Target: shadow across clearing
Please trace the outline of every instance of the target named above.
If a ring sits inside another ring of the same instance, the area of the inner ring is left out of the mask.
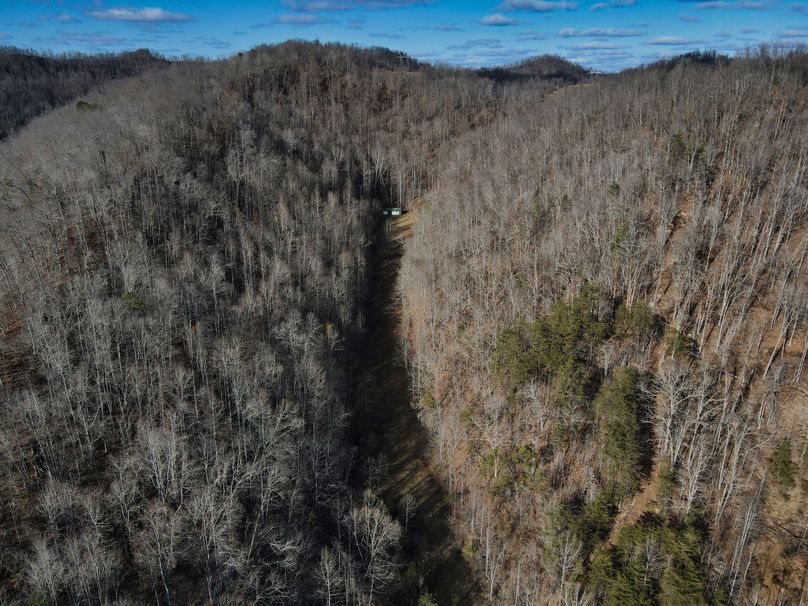
[[[389,237],[384,224],[378,241],[373,272],[373,291],[367,318],[369,333],[364,353],[365,367],[359,386],[358,400],[352,421],[352,440],[359,450],[358,480],[375,488],[391,512],[404,524],[401,502],[408,495],[412,495],[415,511],[408,523],[404,544],[404,583],[398,594],[392,597],[390,603],[411,604],[417,603],[419,584],[430,591],[440,606],[467,605],[476,603],[477,593],[474,574],[469,569],[454,541],[448,522],[450,503],[441,483],[430,473],[426,437],[410,400],[408,375],[400,350],[400,297],[397,281],[404,240],[410,232],[414,213],[409,213],[390,221]]]

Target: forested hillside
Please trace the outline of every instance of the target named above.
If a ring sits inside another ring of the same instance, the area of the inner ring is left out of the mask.
[[[181,62],[113,85],[84,101],[89,108],[68,105],[40,119],[0,147],[2,286],[0,325],[2,546],[0,566],[4,597],[15,603],[194,603],[353,604],[390,603],[426,591],[415,567],[410,589],[400,582],[402,536],[408,521],[369,490],[364,455],[348,438],[367,328],[368,280],[383,206],[405,203],[430,187],[451,139],[493,118],[503,97],[502,88],[471,73],[431,69],[387,51],[289,43],[255,50],[221,62]],[[519,88],[534,96],[547,88],[538,81]]]
[[[437,462],[456,499],[456,524],[465,541],[464,555],[476,565],[489,601],[500,604],[606,604],[610,605],[803,604],[808,597],[808,460],[808,395],[805,366],[808,351],[808,145],[808,57],[801,52],[776,57],[765,52],[753,57],[716,61],[714,55],[661,63],[590,84],[561,89],[536,102],[513,99],[496,122],[458,139],[453,158],[420,209],[417,230],[406,249],[401,276],[413,382]]]
[[[144,50],[118,54],[96,55],[69,54],[59,55],[43,55],[11,47],[0,47],[0,141],[41,113],[68,103],[89,92],[93,87],[114,79],[132,76],[159,65],[166,64],[165,60]],[[84,109],[93,109],[85,104]]]
[[[289,41],[216,61],[163,62],[147,55],[100,73],[120,78],[33,121],[0,146],[0,604],[419,604],[490,604],[637,605],[801,604],[808,600],[808,388],[805,367],[808,351],[808,55],[763,52],[734,60],[700,53],[597,79],[559,57],[541,57],[497,70],[465,70],[426,65],[385,50]],[[13,102],[42,95],[35,65],[14,81]],[[410,210],[390,232],[380,210],[392,205]],[[84,84],[39,107],[37,113],[86,92]],[[13,109],[8,130],[33,116]],[[409,489],[420,477],[430,486],[417,496]]]

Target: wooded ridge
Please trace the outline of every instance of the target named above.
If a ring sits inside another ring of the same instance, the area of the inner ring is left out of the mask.
[[[468,604],[800,604],[808,601],[808,414],[805,363],[808,356],[808,147],[808,56],[763,50],[736,58],[694,54],[598,78],[555,56],[489,71],[426,65],[390,51],[295,41],[251,50],[220,61],[169,61],[147,54],[94,58],[1,54],[6,113],[1,124],[0,193],[0,604]],[[405,490],[407,447],[430,481],[428,506]],[[403,208],[411,236],[391,250],[383,208]],[[409,398],[427,438],[384,444],[403,423]],[[75,86],[54,85],[59,69],[75,76]],[[466,575],[467,594],[457,595],[457,574]],[[381,364],[370,356],[401,356],[397,363]],[[384,373],[403,372],[405,380],[385,382]]]

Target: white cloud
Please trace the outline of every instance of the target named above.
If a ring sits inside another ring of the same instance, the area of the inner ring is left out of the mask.
[[[494,26],[511,26],[519,24],[518,20],[505,16],[499,13],[489,15],[480,20],[481,25]]]
[[[799,28],[791,27],[780,33],[778,37],[787,38],[808,38],[808,28]]]
[[[685,39],[675,36],[658,36],[648,41],[646,44],[662,46],[698,46],[703,44],[705,42],[698,40]]]
[[[328,20],[318,15],[310,14],[283,14],[272,19],[272,23],[278,24],[293,25],[306,26],[318,24],[327,23]]]
[[[633,55],[625,50],[606,50],[595,49],[591,50],[582,50],[569,54],[566,58],[570,60],[581,64],[603,69],[603,68],[611,70],[623,67],[633,59]]]
[[[758,10],[766,10],[772,7],[770,0],[739,0],[735,2],[730,2],[726,0],[708,0],[699,3],[696,8],[703,10],[737,9]]]
[[[140,9],[118,8],[89,11],[88,16],[96,19],[131,22],[144,23],[168,23],[187,22],[193,20],[192,16],[182,13],[176,13],[165,10],[161,8],[146,8]]]
[[[624,48],[613,44],[609,42],[599,41],[593,41],[572,45],[574,46],[570,47],[576,50],[616,50]]]
[[[225,50],[231,48],[232,46],[230,42],[214,37],[197,37],[192,40],[195,42],[203,45],[221,50]]]
[[[578,3],[565,0],[506,0],[498,6],[503,10],[527,10],[537,12],[548,12],[566,10],[573,10],[578,7]]]
[[[359,8],[380,10],[381,9],[398,8],[416,5],[423,5],[430,4],[432,0],[284,0],[283,4],[293,11],[309,12],[354,10]]]
[[[476,48],[498,49],[502,48],[502,44],[500,40],[495,38],[484,38],[480,39],[475,39],[469,40],[463,43],[451,45],[446,48],[449,50],[468,50]]]
[[[608,0],[610,1],[596,3],[590,7],[589,11],[593,12],[609,8],[622,8],[631,7],[636,4],[636,0]]]
[[[124,46],[131,45],[130,41],[123,38],[109,36],[103,33],[99,32],[97,33],[63,33],[56,37],[50,38],[47,40],[50,44],[59,45],[65,45],[82,44],[86,47],[93,48]]]
[[[633,37],[643,35],[643,31],[636,29],[610,28],[592,28],[584,30],[580,30],[575,28],[566,28],[559,31],[559,35],[566,38],[573,37]]]
[[[74,22],[78,20],[72,15],[68,13],[59,13],[54,15],[44,15],[38,18],[41,21],[46,22],[53,21],[57,21],[63,23]]]
[[[521,41],[542,41],[547,39],[547,36],[538,32],[534,31],[528,31],[523,34],[517,36],[516,40]]]

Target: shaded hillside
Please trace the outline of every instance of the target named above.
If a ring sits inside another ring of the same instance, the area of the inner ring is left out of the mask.
[[[588,86],[560,89],[537,103],[516,97],[498,122],[458,140],[454,160],[425,199],[415,236],[407,243],[401,275],[413,381],[433,450],[456,497],[456,516],[469,562],[476,567],[492,604],[799,604],[806,598],[808,488],[808,376],[804,370],[808,353],[808,77],[808,55],[793,53],[723,61],[682,60],[630,71]]]
[[[0,141],[36,116],[70,102],[87,93],[94,87],[110,80],[136,75],[152,67],[167,64],[165,60],[145,50],[115,54],[94,55],[72,54],[55,55],[38,53],[11,47],[0,47]]]
[[[449,523],[450,497],[441,481],[432,471],[427,440],[412,403],[405,357],[401,352],[401,300],[397,282],[404,241],[412,234],[417,218],[417,209],[390,221],[384,230],[390,235],[381,242],[372,267],[373,298],[368,307],[369,331],[357,396],[360,403],[354,408],[351,429],[358,447],[359,470],[366,472],[365,483],[373,487],[402,521],[405,531],[402,541],[403,582],[396,603],[415,604],[419,598],[426,600],[424,589],[442,606],[470,606],[479,603],[479,586],[467,561],[463,558]],[[385,599],[393,603],[392,596]]]
[[[417,597],[431,588],[421,582],[420,552],[398,507],[388,508],[377,495],[347,430],[361,393],[357,384],[368,338],[369,272],[383,206],[403,204],[431,186],[453,139],[497,115],[503,92],[470,73],[412,68],[381,51],[294,42],[250,51],[225,61],[180,63],[111,85],[86,100],[94,111],[67,105],[35,121],[0,148],[0,285],[0,381],[0,429],[2,440],[0,574],[6,598],[15,603],[106,603],[114,601],[174,603],[351,604],[389,603],[391,594]],[[538,82],[524,89],[535,96],[548,88]]]

